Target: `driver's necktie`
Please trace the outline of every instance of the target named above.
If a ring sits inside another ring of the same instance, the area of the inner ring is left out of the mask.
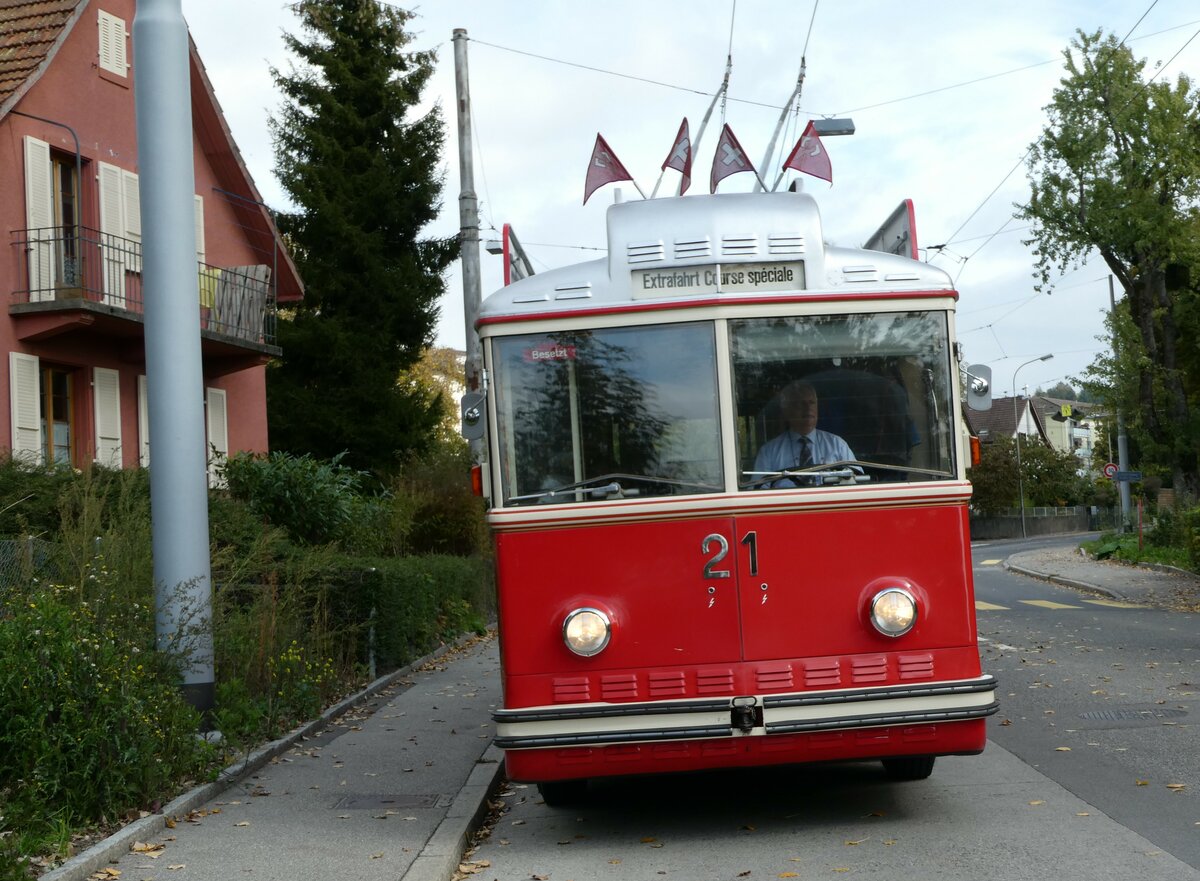
[[[810,439],[806,436],[801,436],[798,441],[799,445],[796,460],[796,467],[804,468],[813,465],[813,459]]]

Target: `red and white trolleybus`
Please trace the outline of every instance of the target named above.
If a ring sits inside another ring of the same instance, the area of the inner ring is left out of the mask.
[[[511,779],[538,783],[550,804],[577,795],[589,777],[836,760],[878,759],[895,779],[925,778],[939,755],[978,754],[985,746],[985,718],[996,710],[995,679],[980,672],[969,547],[967,459],[954,328],[956,294],[946,273],[906,256],[826,245],[816,203],[806,193],[783,192],[684,197],[617,203],[607,211],[608,257],[524,278],[485,299],[478,323],[486,371],[487,483],[496,556],[504,699],[493,718]],[[798,439],[816,415],[815,447]]]

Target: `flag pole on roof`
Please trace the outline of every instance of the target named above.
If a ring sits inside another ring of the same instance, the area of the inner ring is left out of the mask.
[[[646,196],[632,176],[616,156],[602,136],[598,132],[585,180],[584,205],[595,190],[608,183],[625,180],[631,181],[644,200]]]

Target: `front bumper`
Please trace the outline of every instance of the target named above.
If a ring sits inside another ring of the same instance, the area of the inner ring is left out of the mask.
[[[497,725],[496,745],[509,751],[569,747],[598,747],[642,743],[840,731],[866,728],[940,723],[985,718],[998,710],[995,678],[988,674],[975,679],[857,689],[844,689],[706,699],[628,703],[591,703],[496,710],[492,716]]]

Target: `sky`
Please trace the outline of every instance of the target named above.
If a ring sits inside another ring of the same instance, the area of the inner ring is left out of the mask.
[[[995,395],[1076,381],[1105,347],[1103,318],[1109,303],[1108,270],[1097,257],[1059,277],[1051,292],[1038,292],[1028,224],[1012,216],[1029,192],[1024,156],[1046,123],[1045,109],[1063,72],[1063,55],[1077,29],[1117,34],[1149,68],[1167,64],[1159,77],[1200,76],[1200,9],[1193,0],[1013,0],[1000,4],[953,0],[905,4],[875,0],[609,0],[603,4],[534,0],[511,3],[431,0],[393,4],[413,11],[411,49],[436,49],[437,66],[417,114],[439,106],[446,120],[444,205],[429,235],[448,236],[458,232],[460,184],[453,31],[466,29],[476,185],[485,240],[510,223],[538,271],[604,256],[606,210],[619,187],[625,199],[639,198],[631,184],[609,184],[581,205],[586,170],[598,132],[648,195],[685,115],[694,139],[731,56],[730,87],[695,152],[692,193],[705,192],[722,115],[759,170],[783,106],[796,84],[802,55],[806,63],[799,115],[791,115],[764,177],[772,180],[809,116],[849,116],[857,127],[854,136],[824,139],[832,161],[833,184],[807,176],[802,186],[818,200],[828,243],[859,247],[903,199],[913,199],[921,257],[951,273],[960,294],[957,326],[966,361],[991,366]],[[240,150],[265,201],[276,209],[290,206],[274,177],[268,121],[282,106],[269,68],[290,69],[281,34],[299,31],[297,17],[279,0],[182,0],[183,12]],[[453,265],[440,308],[436,345],[465,347],[462,277]],[[483,297],[503,285],[501,258],[482,251]],[[722,181],[719,192],[749,191],[753,177],[744,173]],[[674,171],[667,171],[661,193],[678,182]],[[1054,359],[1025,364],[1050,352]]]

